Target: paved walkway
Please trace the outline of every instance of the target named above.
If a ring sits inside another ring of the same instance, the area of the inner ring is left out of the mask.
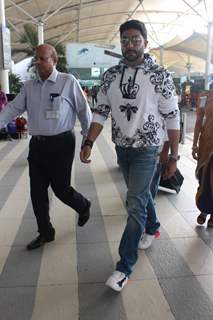
[[[73,173],[73,185],[92,200],[92,217],[86,226],[82,228],[76,227],[76,217],[74,212],[64,205],[50,192],[51,206],[51,217],[56,229],[56,241],[32,252],[27,252],[24,247],[36,234],[36,224],[33,215],[30,200],[27,161],[28,141],[24,140],[0,143],[0,286],[0,320],[155,320],[213,320],[213,231],[196,225],[197,210],[194,201],[197,184],[194,176],[195,164],[191,157],[191,134],[187,135],[186,144],[181,145],[181,157],[179,167],[185,178],[180,194],[159,193],[156,202],[157,210],[161,223],[161,236],[148,250],[139,252],[139,258],[132,277],[122,293],[117,294],[105,286],[104,282],[113,270],[117,255],[118,244],[126,221],[125,202],[125,188],[122,176],[116,164],[114,148],[110,140],[110,126],[108,125],[94,147],[91,165],[87,166],[80,163],[77,149]],[[79,130],[77,126],[77,135],[79,138]]]

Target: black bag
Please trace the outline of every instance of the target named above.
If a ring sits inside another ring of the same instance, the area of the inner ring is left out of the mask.
[[[172,177],[168,179],[164,179],[162,174],[162,176],[160,182],[160,186],[168,189],[175,190],[177,194],[178,193],[179,193],[181,187],[183,183],[184,178],[180,172],[178,168],[175,173]]]
[[[11,137],[5,128],[1,128],[3,129],[0,129],[0,140],[4,140],[2,141],[7,140],[12,140]]]

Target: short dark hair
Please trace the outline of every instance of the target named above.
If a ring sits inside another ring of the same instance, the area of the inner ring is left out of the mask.
[[[144,23],[138,20],[129,20],[127,21],[122,24],[121,23],[120,30],[120,35],[122,35],[122,33],[126,30],[131,29],[135,29],[141,32],[142,35],[145,40],[147,40],[147,30]]]

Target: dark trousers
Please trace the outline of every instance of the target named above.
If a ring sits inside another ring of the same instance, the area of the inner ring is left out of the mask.
[[[37,222],[39,233],[47,238],[52,236],[55,232],[55,231],[50,221],[49,208],[48,187],[50,186],[57,197],[64,203],[73,208],[76,212],[80,214],[84,212],[88,206],[88,200],[85,198],[72,187],[70,186],[72,165],[75,151],[75,135],[71,132],[66,132],[66,133],[50,137],[38,136],[32,137],[30,141],[28,161],[29,163],[29,169],[31,198],[34,212]]]
[[[94,107],[97,103],[97,96],[92,96],[92,104]]]

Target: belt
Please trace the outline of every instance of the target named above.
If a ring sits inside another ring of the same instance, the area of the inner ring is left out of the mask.
[[[56,135],[45,136],[43,135],[33,135],[32,138],[33,140],[42,141],[46,141],[56,139],[63,137],[67,135],[71,135],[72,133],[72,131],[70,130],[68,131],[66,131]]]

